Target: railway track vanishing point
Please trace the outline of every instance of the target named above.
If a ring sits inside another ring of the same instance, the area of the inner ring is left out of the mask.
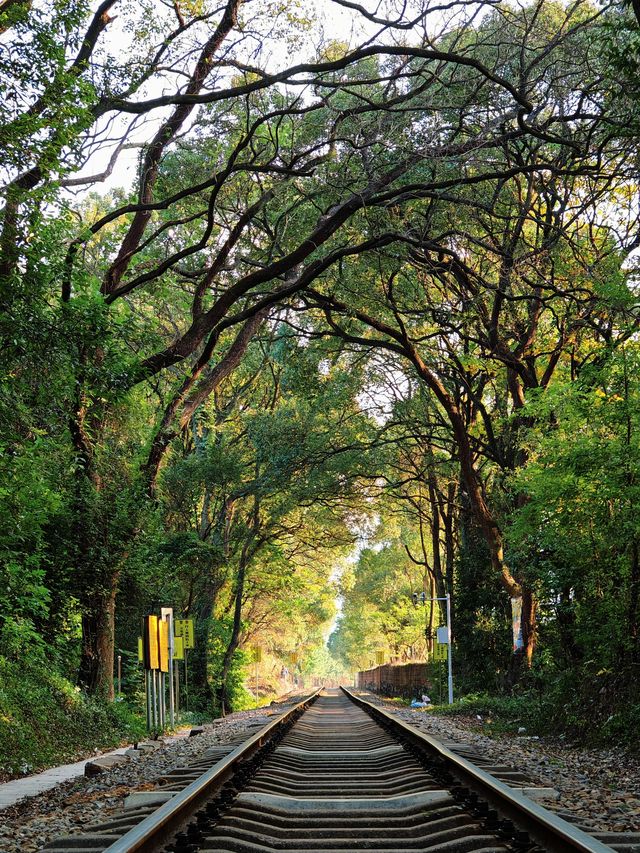
[[[162,806],[131,809],[89,828],[82,834],[53,841],[43,849],[49,853],[234,853],[270,853],[274,851],[340,853],[361,850],[395,853],[418,850],[433,853],[541,853],[603,853],[640,851],[640,837],[634,834],[591,836],[542,807],[434,739],[343,688],[339,691],[318,691],[277,718],[219,760],[209,754],[209,767],[202,772],[202,763],[172,772],[164,783],[177,791]]]

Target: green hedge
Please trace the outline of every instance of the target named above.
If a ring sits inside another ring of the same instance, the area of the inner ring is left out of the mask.
[[[26,665],[0,657],[0,775],[16,775],[34,772],[45,767],[76,760],[84,754],[143,737],[145,730],[144,720],[138,716],[123,702],[103,703],[89,698],[78,690],[71,682],[41,665]]]

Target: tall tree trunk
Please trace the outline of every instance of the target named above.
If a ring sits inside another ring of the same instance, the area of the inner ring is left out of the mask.
[[[229,699],[227,683],[234,654],[238,647],[240,633],[242,613],[242,602],[244,591],[244,584],[246,568],[244,548],[239,566],[234,599],[234,612],[231,636],[223,657],[219,686],[217,690],[217,697],[223,717],[231,709]]]
[[[78,678],[80,684],[91,693],[109,701],[114,700],[114,686],[115,622],[115,604],[119,575],[118,571],[110,577],[111,587],[88,597],[83,604],[84,610],[82,617],[82,652]]]
[[[78,379],[74,414],[70,422],[70,430],[77,459],[76,475],[75,526],[76,533],[78,598],[80,602],[82,635],[78,683],[89,692],[109,700],[114,698],[113,679],[115,619],[115,602],[119,573],[115,568],[111,571],[104,565],[104,557],[99,558],[94,547],[99,520],[96,516],[95,505],[103,485],[95,467],[94,452],[95,439],[87,425],[89,405],[83,388],[84,380],[83,372],[87,361],[87,352],[81,349],[79,361],[81,366]]]
[[[74,413],[69,425],[76,457],[76,496],[74,510],[76,561],[75,581],[81,613],[82,638],[81,643],[81,657],[78,670],[78,682],[87,691],[108,700],[114,699],[113,680],[115,644],[115,612],[119,578],[131,542],[137,531],[136,521],[137,513],[130,505],[126,523],[119,523],[116,534],[112,535],[112,496],[105,495],[105,486],[98,470],[95,451],[104,437],[106,419],[104,406],[94,404],[85,390],[86,375],[85,368],[90,363],[92,370],[101,365],[100,350],[90,356],[82,346],[79,352],[79,365]]]
[[[640,584],[640,557],[639,553],[638,540],[634,537],[632,544],[631,564],[630,571],[629,594],[628,623],[630,646],[630,658],[632,663],[636,664],[640,663],[640,637],[639,614]]]
[[[189,660],[190,665],[189,673],[191,692],[199,694],[203,700],[204,710],[210,710],[209,706],[214,697],[212,686],[210,682],[208,669],[209,659],[209,644],[212,621],[217,589],[211,585],[203,594],[196,603],[193,613],[195,624],[196,641],[195,648],[191,653]]]
[[[454,520],[455,510],[454,503],[457,491],[456,483],[452,482],[447,485],[447,494],[446,499],[440,492],[438,496],[440,512],[443,521],[445,556],[445,576],[447,580],[447,590],[450,594],[451,624],[452,635],[454,635],[455,617],[455,603],[453,577],[456,552],[456,546],[454,534]]]
[[[432,600],[430,604],[429,619],[427,630],[427,653],[432,654],[434,650],[435,640],[434,634],[436,610],[435,602]],[[429,594],[431,599],[436,598],[436,586],[433,573],[428,573],[429,587]]]

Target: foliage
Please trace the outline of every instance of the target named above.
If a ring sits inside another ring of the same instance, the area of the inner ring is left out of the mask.
[[[370,665],[379,651],[399,660],[424,659],[443,614],[411,603],[412,593],[452,600],[458,681],[468,689],[520,690],[533,709],[535,691],[557,699],[565,714],[548,720],[571,728],[573,685],[595,693],[602,731],[615,732],[619,708],[633,708],[638,694],[622,690],[612,672],[638,682],[640,588],[637,299],[637,26],[627,5],[453,3],[444,17],[428,4],[388,4],[390,20],[350,3],[346,32],[326,40],[322,8],[310,15],[300,4],[120,1],[32,3],[10,0],[0,12],[0,137],[3,183],[0,225],[0,653],[9,674],[24,666],[26,690],[40,691],[42,661],[96,697],[113,698],[113,656],[125,657],[127,697],[140,701],[140,678],[134,660],[141,615],[167,605],[196,623],[191,704],[203,715],[246,705],[251,646],[264,648],[262,696]],[[513,656],[509,599],[523,598],[523,654]],[[110,714],[82,697],[76,713]]]
[[[89,698],[44,663],[17,663],[0,657],[0,775],[18,775],[33,772],[54,763],[68,762],[99,749],[116,746],[125,741],[132,742],[145,734],[144,720],[125,703],[118,702],[107,705]]]
[[[604,678],[594,678],[594,672],[581,672],[583,678],[580,682],[572,672],[569,677],[559,672],[554,678],[544,677],[530,685],[524,685],[517,694],[508,696],[482,692],[465,694],[452,705],[435,704],[432,710],[440,715],[470,717],[472,724],[486,734],[519,735],[525,737],[558,737],[581,746],[601,746],[614,743],[631,751],[637,751],[637,740],[632,733],[638,721],[639,706],[636,701],[629,701],[624,690],[609,693],[610,704],[601,701],[597,691],[610,686],[602,683]]]

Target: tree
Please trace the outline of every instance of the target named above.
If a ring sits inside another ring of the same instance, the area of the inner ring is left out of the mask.
[[[543,87],[548,108],[544,131],[521,138],[509,138],[499,148],[482,151],[482,157],[449,158],[449,173],[457,173],[458,188],[434,196],[422,185],[414,189],[411,211],[394,210],[412,236],[404,252],[396,247],[381,251],[372,263],[357,259],[348,271],[308,290],[308,306],[321,309],[333,333],[355,346],[383,349],[405,360],[438,403],[449,424],[461,472],[463,487],[487,544],[495,576],[512,598],[522,599],[523,656],[531,663],[536,633],[536,602],[523,577],[516,576],[506,558],[502,515],[509,511],[501,494],[495,504],[480,471],[484,458],[509,471],[526,463],[521,437],[528,426],[521,413],[528,392],[548,387],[559,364],[574,358],[588,328],[599,346],[605,344],[617,316],[622,318],[632,302],[620,264],[635,243],[597,212],[599,200],[612,197],[626,173],[628,158],[611,139],[608,115],[587,106],[588,96],[574,104],[570,79],[589,63],[591,47],[583,32],[592,19],[591,12],[533,8],[511,15],[506,28],[502,12],[488,17],[473,35],[479,55],[487,62],[484,37],[492,53],[497,35],[505,52],[524,56],[530,43],[537,46],[530,63],[513,63],[512,85],[526,92]],[[566,13],[567,40],[562,49],[572,52],[559,74],[550,74],[552,55],[541,46]],[[473,129],[487,117],[483,101],[464,115]],[[599,152],[596,166],[584,154],[587,146]]]

